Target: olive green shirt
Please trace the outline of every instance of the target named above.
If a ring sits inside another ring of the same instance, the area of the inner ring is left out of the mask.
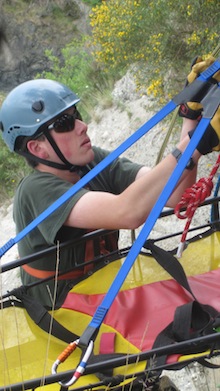
[[[48,248],[59,242],[63,242],[68,240],[78,238],[84,234],[86,230],[65,226],[63,225],[72,209],[76,203],[83,195],[89,191],[103,191],[115,194],[119,194],[132,183],[141,167],[140,165],[132,162],[125,158],[119,158],[102,171],[99,175],[89,182],[88,186],[80,190],[57,209],[35,228],[24,237],[18,244],[19,257],[23,257]],[[34,170],[31,174],[24,178],[20,183],[16,191],[14,202],[14,218],[17,234],[21,231],[60,197],[73,186],[70,182],[64,180],[52,174]],[[59,272],[68,271],[79,263],[83,262],[85,254],[85,245],[81,244],[67,249],[60,250],[59,257]],[[54,281],[52,280],[27,290],[28,293],[36,298],[43,304],[48,307],[52,307],[52,303],[54,299]],[[57,262],[57,253],[30,263],[30,267],[42,270],[55,270]],[[94,161],[89,164],[85,167],[85,173],[90,170],[106,157],[109,152],[96,147],[93,148],[95,154]],[[56,300],[62,301],[66,293],[71,287],[71,281],[60,280],[58,283],[56,295]],[[40,280],[26,273],[21,267],[21,276],[23,284],[26,285]]]

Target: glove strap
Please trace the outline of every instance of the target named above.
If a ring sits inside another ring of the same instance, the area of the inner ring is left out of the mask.
[[[179,116],[181,117],[188,118],[188,119],[200,121],[202,117],[202,109],[196,110],[191,109],[187,104],[188,103],[184,103],[180,105],[179,110]]]

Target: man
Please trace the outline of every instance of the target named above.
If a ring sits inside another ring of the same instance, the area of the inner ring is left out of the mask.
[[[32,173],[22,180],[17,189],[14,202],[14,219],[18,233],[78,181],[83,175],[104,159],[108,152],[93,146],[87,133],[88,127],[83,121],[76,106],[80,99],[69,88],[55,81],[39,79],[26,82],[12,90],[3,103],[0,113],[1,126],[3,138],[11,150],[23,155],[34,169]],[[190,141],[189,133],[196,127],[202,109],[192,110],[187,106],[187,114],[181,109],[181,114],[184,118],[180,140],[175,151],[169,155],[155,167],[151,169],[131,162],[124,158],[119,158],[59,208],[21,241],[18,246],[20,256],[23,257],[69,239],[77,238],[89,230],[100,229],[134,229],[143,224],[168,180],[177,163],[177,160]],[[22,281],[24,285],[35,283],[43,278],[54,276],[57,267],[61,273],[68,273],[58,278],[56,289],[54,279],[29,289],[28,293],[35,297],[47,307],[59,306],[72,286],[72,279],[79,275],[70,271],[76,265],[91,257],[91,254],[102,253],[100,241],[98,251],[95,250],[97,243],[93,243],[93,251],[89,251],[87,246],[77,245],[73,248],[60,250],[57,264],[57,255],[50,255],[21,268]],[[213,144],[206,146],[207,138],[203,139],[193,154],[177,186],[166,205],[173,208],[180,199],[184,190],[195,182],[198,162],[201,155],[210,152],[215,146],[219,151],[219,123],[216,128],[211,127],[206,133]],[[104,246],[104,251],[117,248],[117,237],[111,236]],[[87,273],[85,270],[77,273]]]

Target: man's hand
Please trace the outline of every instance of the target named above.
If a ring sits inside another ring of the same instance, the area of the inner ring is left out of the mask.
[[[195,79],[211,65],[215,62],[215,58],[211,56],[205,60],[204,60],[199,56],[198,56],[192,61],[191,71],[187,77],[187,80],[186,85],[193,82]],[[202,116],[202,112],[203,108],[201,104],[200,103],[192,102],[186,102],[188,103],[181,104],[179,110],[179,116],[182,117],[194,120],[200,120]],[[220,80],[220,71],[217,71],[212,78],[214,82],[219,82]]]
[[[215,58],[212,56],[209,57],[205,60],[198,56],[193,60],[192,67],[191,71],[187,77],[188,84],[192,82],[203,72],[211,65],[215,62]],[[219,71],[215,73],[212,78],[216,80],[215,81],[219,82],[220,80],[220,71]]]
[[[206,130],[196,149],[203,155],[205,155],[213,151],[220,151],[220,106],[219,106],[216,112]],[[194,133],[195,129],[189,132],[189,137],[192,137],[193,133]]]

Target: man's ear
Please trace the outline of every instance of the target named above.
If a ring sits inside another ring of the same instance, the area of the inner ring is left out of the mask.
[[[27,148],[30,153],[34,155],[44,159],[48,158],[48,153],[45,144],[40,141],[36,139],[37,140],[29,140],[27,143]]]

